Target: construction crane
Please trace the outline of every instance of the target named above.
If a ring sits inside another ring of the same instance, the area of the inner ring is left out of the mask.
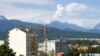
[[[44,44],[44,50],[45,56],[47,56],[47,33],[48,31],[47,24],[44,28],[44,40],[43,38]]]
[[[43,39],[44,47],[44,51],[45,55],[43,56],[47,56],[47,37],[48,29],[46,24],[43,28],[33,28],[33,30],[43,30]]]

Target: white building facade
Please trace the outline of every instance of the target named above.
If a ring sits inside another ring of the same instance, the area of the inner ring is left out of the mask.
[[[55,44],[56,41],[54,40],[50,40],[48,41],[47,42],[47,54],[50,56],[51,56],[51,55],[53,51],[53,56],[56,56],[55,52],[56,54],[56,50],[54,49],[56,49]],[[45,44],[41,42],[40,44],[39,42],[38,51],[43,51],[44,53],[45,50],[44,45]]]
[[[4,44],[4,40],[0,40],[0,45]]]
[[[33,45],[32,40],[33,42],[32,38],[33,40],[32,36],[33,38],[33,33],[31,29],[26,28],[22,27],[17,27],[15,28],[11,30],[10,30],[8,35],[9,35],[8,41],[9,43],[9,47],[13,49],[14,52],[16,52],[16,56],[22,55],[25,56],[32,56],[33,48],[31,47],[33,47],[32,43]]]

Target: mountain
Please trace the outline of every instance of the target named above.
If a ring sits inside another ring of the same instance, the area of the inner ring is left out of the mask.
[[[33,28],[36,27],[34,28],[39,27],[43,27],[43,25],[34,23],[24,22],[17,20],[0,20],[0,37],[1,39],[5,39],[7,37],[8,31],[18,26],[25,27]]]
[[[96,30],[100,30],[100,23],[99,23],[93,28]]]
[[[87,29],[81,27],[73,24],[68,23],[64,22],[66,23],[55,21],[51,22],[48,26],[50,27],[59,29],[64,30],[72,30],[83,31],[87,31]]]
[[[88,32],[76,31],[76,30],[72,30],[72,28],[75,28],[73,27],[71,28],[70,31],[66,30],[66,26],[65,27],[64,30],[58,29],[58,28],[54,28],[54,27],[48,27],[48,35],[47,35],[48,39],[57,39],[57,38],[60,38],[60,37],[62,34],[63,38],[84,38],[85,37],[85,38],[97,38],[100,37],[100,34],[97,33],[88,33]],[[0,20],[0,39],[6,39],[8,37],[8,32],[9,32],[9,30],[13,29],[15,27],[17,26],[29,27],[34,29],[34,28],[41,28],[42,27],[43,28],[44,25],[41,25],[41,24],[36,24],[36,23],[29,23],[29,22],[24,22],[19,20]],[[43,30],[33,30],[36,31],[38,33],[38,38],[39,38],[39,40],[42,40],[43,39]],[[60,26],[60,27],[62,27],[62,29],[63,29],[64,25],[63,26],[61,26],[57,24],[57,25],[55,24],[56,27]],[[69,24],[67,25],[67,29],[69,25],[71,25],[71,24]],[[62,23],[66,25],[66,23]],[[50,24],[48,26],[50,26]],[[3,18],[2,18],[3,19]],[[73,25],[72,25],[73,26]],[[71,26],[70,26],[71,27]]]
[[[36,24],[32,23],[24,22],[17,20],[0,20],[0,29],[3,29],[1,30],[0,31],[1,32],[5,32],[3,31],[9,30],[17,26],[22,26],[29,27],[33,26],[31,27],[38,27],[43,25],[38,24],[34,23]]]
[[[35,27],[40,27],[44,25],[34,23],[24,22],[23,22],[19,20],[6,20],[8,19],[3,16],[0,16],[0,39],[5,39],[6,36],[7,38],[8,31],[14,28],[15,27],[19,26],[28,27],[32,27],[30,28]]]
[[[90,30],[90,32],[99,33],[100,33],[100,23],[99,23],[95,26],[94,27],[94,28]]]
[[[1,15],[0,18],[0,20],[8,20],[6,17]]]

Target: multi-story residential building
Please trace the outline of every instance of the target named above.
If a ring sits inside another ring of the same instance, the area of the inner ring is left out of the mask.
[[[38,45],[37,40],[34,40],[34,37],[38,37],[37,36],[33,31],[32,29],[24,27],[17,27],[15,28],[11,30],[10,30],[8,35],[9,35],[8,41],[9,43],[9,47],[13,49],[14,52],[16,52],[16,56],[22,55],[25,56],[34,56],[32,55],[36,56],[37,55],[37,51]]]

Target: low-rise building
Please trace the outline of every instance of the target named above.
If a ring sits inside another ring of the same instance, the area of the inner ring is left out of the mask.
[[[50,56],[51,56],[52,52],[54,55],[52,56],[56,56],[59,51],[64,52],[67,50],[67,45],[64,43],[60,43],[60,41],[58,40],[48,40],[47,43],[47,52],[49,55]],[[42,42],[40,42],[38,48],[39,46],[38,51],[44,51],[44,46]]]

